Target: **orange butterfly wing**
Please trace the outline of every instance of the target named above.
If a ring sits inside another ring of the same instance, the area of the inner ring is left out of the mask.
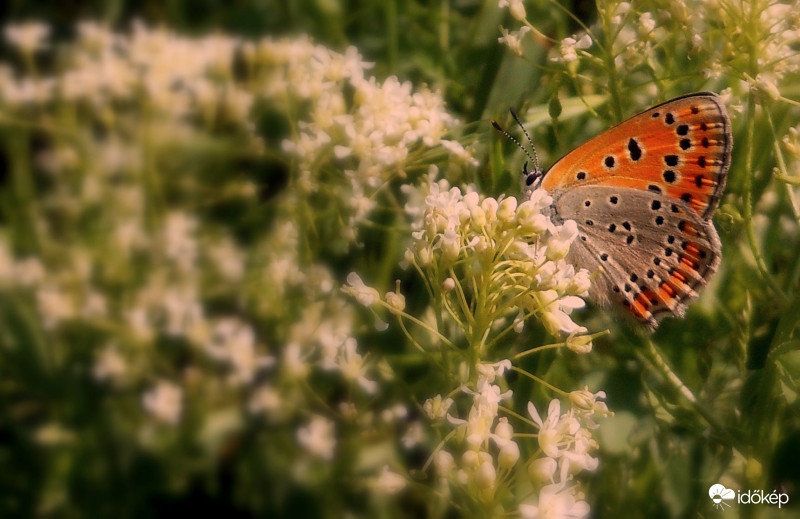
[[[541,187],[553,193],[581,185],[604,184],[612,179],[615,186],[654,191],[684,201],[704,219],[709,219],[718,205],[724,188],[731,154],[732,138],[729,119],[725,107],[717,94],[704,92],[679,97],[649,109],[595,137],[569,153],[555,163],[542,179]]]

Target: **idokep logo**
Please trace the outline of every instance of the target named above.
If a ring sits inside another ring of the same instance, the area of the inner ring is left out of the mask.
[[[725,507],[731,507],[731,505],[725,502],[735,499],[735,493],[732,489],[728,489],[720,484],[714,484],[709,489],[709,496],[713,502],[713,506],[718,509],[722,509]]]
[[[727,489],[724,485],[718,483],[713,485],[709,489],[709,495],[715,508],[720,509],[733,506],[729,502],[735,501],[739,504],[754,504],[777,505],[779,509],[783,505],[787,504],[789,500],[788,494],[775,491],[768,493],[761,490],[738,492],[738,493],[731,489]]]

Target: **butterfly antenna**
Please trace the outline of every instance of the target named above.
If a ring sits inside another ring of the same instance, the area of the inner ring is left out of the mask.
[[[541,170],[536,149],[531,138],[528,133],[526,129],[518,117],[516,111],[512,108],[510,108],[510,112],[513,118],[522,130],[528,141],[532,152],[533,158],[532,158],[535,171],[540,172]],[[526,155],[531,159],[531,155],[526,151]]]
[[[539,172],[538,165],[538,160],[532,156],[526,148],[522,146],[520,142],[513,136],[511,135],[504,129],[494,120],[492,120],[491,123],[494,128],[499,132],[516,144],[536,167],[535,171]],[[527,175],[527,161],[523,172]],[[535,155],[535,149],[534,152]]]

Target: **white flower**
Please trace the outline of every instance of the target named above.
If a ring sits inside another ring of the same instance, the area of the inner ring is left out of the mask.
[[[518,31],[509,31],[506,29],[501,27],[502,36],[497,40],[501,43],[507,46],[515,55],[520,57],[523,55],[522,42],[525,35],[531,31],[530,27],[526,26],[522,26]]]
[[[367,378],[366,374],[368,367],[363,356],[356,351],[357,347],[357,343],[355,339],[351,337],[346,339],[343,345],[339,348],[339,352],[335,360],[334,366],[338,369],[347,380],[357,383],[366,393],[373,394],[378,390],[378,384],[374,381]]]
[[[765,73],[759,73],[755,79],[755,86],[761,91],[767,94],[767,96],[773,100],[777,100],[781,98],[781,93],[779,88],[778,88],[776,79],[772,75]]]
[[[548,242],[548,258],[552,260],[557,260],[565,257],[572,243],[578,236],[578,230],[576,222],[572,220],[567,220],[552,233],[552,237]]]
[[[490,383],[495,381],[496,377],[502,377],[506,370],[510,370],[512,366],[511,360],[506,359],[493,363],[482,363],[478,364],[477,369],[480,379]]]
[[[540,428],[538,438],[540,446],[545,454],[556,459],[560,454],[559,446],[563,446],[568,441],[567,436],[576,432],[581,425],[568,414],[560,416],[560,400],[554,399],[549,403],[547,418],[543,421],[531,401],[528,405],[528,411],[534,422],[538,424]]]
[[[144,409],[160,421],[170,425],[176,425],[179,421],[183,406],[182,402],[183,394],[180,386],[165,380],[160,380],[156,385],[143,395],[142,402]]]
[[[81,45],[85,46],[89,50],[99,52],[109,48],[113,45],[115,35],[106,27],[92,21],[77,22],[77,31]]]
[[[574,434],[571,442],[568,448],[562,451],[563,458],[569,462],[569,469],[571,473],[577,473],[584,470],[593,471],[599,466],[599,459],[590,455],[590,450],[594,450],[597,446],[596,442],[592,439],[591,434],[587,429],[579,428]]]
[[[433,463],[437,474],[441,477],[446,478],[450,477],[452,472],[455,467],[455,461],[453,455],[449,452],[443,449],[442,449],[434,454]]]
[[[9,25],[4,28],[4,34],[7,41],[18,48],[23,54],[30,54],[44,47],[47,39],[50,33],[50,27],[44,23],[38,22],[29,22],[15,25]]]
[[[180,286],[171,286],[163,290],[159,287],[153,287],[153,293],[151,297],[160,297],[159,304],[165,316],[164,328],[167,334],[174,336],[182,336],[191,337],[198,329],[205,326],[204,312],[194,284],[187,284]]]
[[[276,415],[282,409],[285,404],[285,400],[277,390],[271,386],[262,386],[252,396],[248,404],[248,410],[254,414]]]
[[[445,419],[450,408],[454,402],[452,398],[443,399],[442,395],[437,395],[426,400],[423,405],[423,410],[430,420],[435,421]]]
[[[193,266],[197,253],[197,244],[195,236],[197,228],[197,222],[195,218],[183,212],[176,211],[169,214],[166,219],[164,229],[165,252],[168,258],[175,262],[182,270],[187,271]]]
[[[306,377],[310,370],[310,366],[307,360],[307,353],[303,349],[299,343],[291,342],[284,347],[283,352],[283,356],[281,360],[281,367],[283,371],[288,377],[296,379],[302,379]]]
[[[17,261],[13,268],[12,277],[21,287],[29,287],[40,283],[44,280],[45,274],[44,267],[40,259],[35,257],[30,257]]]
[[[517,462],[520,456],[520,450],[518,444],[512,440],[501,445],[498,455],[498,463],[499,467],[505,470],[511,469]]]
[[[561,60],[565,63],[570,63],[578,60],[578,50],[588,49],[592,45],[592,40],[588,34],[584,34],[581,38],[577,40],[573,37],[568,37],[563,39],[560,45]]]
[[[572,332],[567,338],[565,342],[568,349],[578,354],[585,354],[592,351],[592,340],[591,336],[577,334],[576,332]]]
[[[233,379],[236,384],[245,384],[251,382],[258,368],[267,365],[273,361],[267,356],[257,357],[255,332],[249,325],[235,318],[225,318],[217,321],[214,325],[209,342],[206,347],[209,354],[214,358],[230,364],[233,368],[234,374]]]
[[[563,415],[560,414],[560,402],[557,398],[550,402],[546,419],[542,420],[533,403],[529,402],[528,411],[534,422],[539,426],[538,441],[541,449],[548,457],[556,459],[563,458],[566,462],[564,470],[568,469],[575,473],[584,470],[594,471],[598,465],[598,459],[590,455],[590,450],[594,450],[597,446],[588,429],[583,428],[575,413],[571,410]]]
[[[531,462],[528,467],[528,473],[532,481],[541,483],[542,482],[553,482],[558,467],[558,463],[555,459],[548,457],[541,457],[543,458],[538,458]]]
[[[606,399],[606,394],[603,390],[595,393],[588,391],[588,386],[583,389],[570,392],[569,398],[576,413],[582,416],[591,430],[599,426],[593,421],[593,415],[597,414],[601,417],[605,417],[613,414],[609,410],[606,404],[602,399]]]
[[[227,281],[236,282],[242,280],[245,270],[244,255],[236,246],[230,238],[226,237],[216,243],[206,248],[205,251],[214,263],[219,272]]]
[[[387,292],[385,296],[386,303],[390,306],[389,307],[393,312],[398,313],[402,312],[405,308],[405,297],[400,293],[398,287],[398,290],[394,292]]]
[[[535,504],[524,503],[519,505],[519,511],[524,519],[584,519],[589,513],[590,509],[587,502],[577,499],[574,494],[574,487],[565,487],[560,483],[547,485],[541,489]]]
[[[347,275],[347,284],[342,287],[345,292],[353,296],[361,304],[369,308],[380,300],[380,296],[377,290],[366,285],[357,273],[352,272]]]
[[[296,437],[299,445],[313,456],[329,461],[333,458],[336,443],[334,423],[323,416],[318,415],[314,415],[307,424],[297,430]]]
[[[497,472],[491,460],[488,460],[481,463],[476,473],[475,478],[476,485],[481,492],[489,496],[494,489],[497,482]]]
[[[586,328],[578,325],[572,321],[570,315],[573,310],[584,307],[585,303],[582,299],[576,296],[568,296],[559,298],[557,290],[550,290],[541,292],[541,299],[543,307],[542,320],[547,330],[554,335],[560,332],[568,334],[574,334],[586,332]]]
[[[39,289],[36,294],[38,310],[44,322],[45,328],[51,328],[63,321],[73,318],[76,313],[76,308],[75,303],[72,297],[62,289],[51,286],[46,286]]]
[[[642,31],[646,35],[651,32],[655,29],[656,23],[653,18],[652,13],[647,12],[640,14],[639,21],[640,27]]]
[[[387,464],[381,471],[378,477],[371,480],[368,484],[371,489],[380,495],[394,495],[400,492],[406,488],[408,483],[404,477],[391,470]]]
[[[111,346],[101,350],[97,355],[93,369],[93,374],[94,378],[100,381],[109,380],[114,381],[118,381],[127,373],[128,367],[126,361],[115,347]]]
[[[511,397],[512,391],[503,392],[499,386],[490,383],[484,379],[478,381],[478,391],[474,392],[464,388],[467,393],[473,395],[473,405],[465,422],[450,417],[451,424],[466,423],[466,442],[474,448],[485,444],[491,436],[491,429],[497,416],[500,401]]]
[[[501,8],[508,7],[511,14],[516,20],[520,21],[524,21],[526,18],[526,13],[524,5],[523,0],[499,0],[498,6]]]
[[[426,439],[425,429],[420,421],[413,421],[407,428],[401,439],[402,444],[405,449],[409,450],[417,446],[423,446]]]

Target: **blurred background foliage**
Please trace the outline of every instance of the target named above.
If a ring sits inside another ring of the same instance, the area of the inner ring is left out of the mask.
[[[411,273],[399,269],[408,228],[402,215],[402,182],[419,179],[429,162],[443,163],[434,142],[384,179],[391,184],[368,219],[355,217],[332,170],[321,168],[322,188],[305,191],[296,172],[302,162],[282,145],[312,108],[269,97],[258,73],[236,54],[216,84],[243,86],[243,105],[218,90],[210,112],[192,108],[175,119],[161,112],[173,101],[140,94],[94,103],[13,103],[4,98],[0,115],[0,223],[5,251],[0,298],[0,517],[156,517],[194,510],[239,517],[376,515],[456,517],[465,510],[432,507],[427,492],[415,487],[386,502],[356,480],[389,460],[415,470],[422,466],[436,442],[400,450],[397,437],[421,417],[420,404],[438,388],[423,357],[396,361],[407,348],[402,336],[375,332],[370,315],[333,295],[353,269],[384,292],[402,280],[409,307],[424,309],[424,291]],[[668,13],[658,19],[667,29],[634,66],[591,60],[579,71],[550,63],[560,41],[590,25],[603,27],[603,14],[592,2],[529,2],[527,17],[547,39],[527,40],[523,60],[498,43],[499,27],[515,23],[494,1],[305,1],[29,2],[11,0],[0,6],[2,25],[32,20],[47,23],[53,47],[37,54],[33,68],[6,40],[0,53],[11,77],[59,76],[74,56],[57,45],[76,41],[78,22],[93,19],[120,34],[131,34],[135,21],[188,38],[186,48],[215,35],[255,42],[265,37],[310,35],[315,42],[341,53],[354,44],[379,82],[391,76],[443,95],[456,139],[479,159],[477,168],[442,167],[451,183],[474,183],[485,195],[516,194],[519,156],[504,162],[501,144],[487,123],[515,105],[525,116],[545,165],[605,127],[671,96],[702,89],[725,90],[734,123],[734,156],[727,193],[716,219],[725,254],[720,272],[684,320],[668,319],[650,340],[592,308],[575,318],[592,332],[610,328],[589,356],[542,355],[524,368],[567,389],[604,389],[613,416],[599,429],[600,466],[584,487],[594,517],[690,517],[714,515],[706,493],[709,485],[784,491],[800,503],[800,408],[797,403],[800,248],[797,207],[799,82],[795,68],[771,84],[770,69],[799,59],[758,54],[774,23],[711,17],[695,54],[691,27],[678,16],[707,8],[706,2],[633,2],[637,12]],[[288,371],[287,352],[339,318],[380,372],[392,363],[377,395],[352,396],[353,387],[322,371],[306,379]],[[326,408],[353,398],[360,413],[384,414],[381,424],[341,421],[340,453],[332,464],[306,463],[295,436],[309,421],[304,406]],[[739,508],[740,517],[798,515],[796,504],[788,509]],[[546,344],[553,340],[535,325],[522,333],[519,344]],[[758,17],[768,3],[752,1],[722,8]],[[522,398],[537,391],[511,375],[508,383]],[[277,422],[262,410],[293,407],[297,413]],[[239,354],[221,347],[237,340]],[[800,31],[789,14],[783,22]],[[598,29],[608,43],[616,36]]]

